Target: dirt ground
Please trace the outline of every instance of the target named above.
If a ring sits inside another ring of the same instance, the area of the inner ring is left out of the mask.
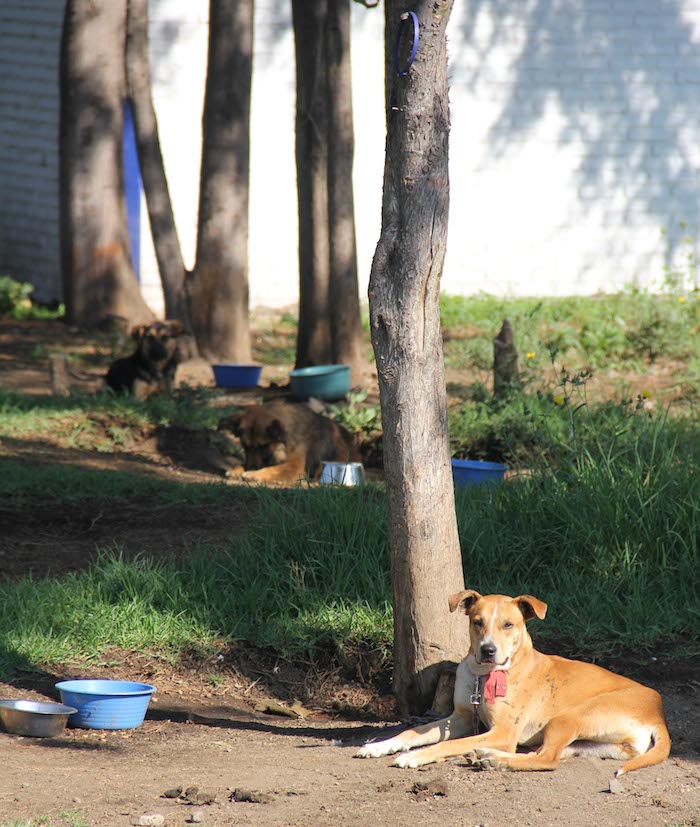
[[[336,669],[315,672],[241,645],[173,667],[151,657],[108,652],[99,665],[21,674],[10,684],[0,683],[0,698],[57,699],[54,682],[65,677],[118,677],[156,684],[145,723],[135,730],[109,732],[69,729],[58,739],[34,739],[0,733],[0,827],[22,819],[56,827],[120,827],[133,824],[276,825],[444,825],[503,827],[616,826],[673,827],[700,825],[700,664],[674,660],[667,651],[644,663],[633,657],[617,657],[604,664],[656,687],[664,697],[673,744],[672,755],[664,764],[621,778],[621,790],[611,794],[608,786],[618,762],[575,758],[553,773],[476,772],[455,762],[412,771],[389,767],[390,759],[360,760],[353,758],[354,747],[399,722],[390,697]],[[129,503],[120,515],[69,507],[18,516],[0,503],[0,578],[65,572],[89,565],[97,547],[118,543],[160,554],[181,554],[191,542],[224,538],[255,517],[242,510],[217,517],[200,509],[177,507],[139,513],[139,503]],[[58,322],[20,323],[0,319],[0,385],[31,394],[48,392],[48,354],[57,350],[79,355],[84,384],[94,383],[108,347],[107,339],[100,347]],[[40,442],[0,439],[0,455],[31,461],[126,469],[170,479],[198,481],[221,479],[221,472],[185,452],[167,451],[151,434],[130,451],[115,455],[59,447],[48,436]],[[190,384],[212,384],[207,365],[192,363],[181,372]],[[274,381],[285,369],[265,368],[264,381]]]

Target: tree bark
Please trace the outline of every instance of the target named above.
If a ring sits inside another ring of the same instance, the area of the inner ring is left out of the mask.
[[[157,123],[151,92],[150,66],[148,52],[148,0],[128,0],[126,55],[127,90],[132,104],[137,149],[154,247],[163,289],[166,319],[180,319],[189,330],[190,325],[186,291],[186,271],[174,219],[174,215],[162,156]]]
[[[326,23],[327,107],[328,129],[328,208],[330,275],[330,311],[333,361],[350,366],[354,373],[366,367],[360,311],[357,266],[353,186],[354,141],[350,37],[350,0],[332,0],[329,4]]]
[[[329,363],[334,359],[329,313],[330,268],[329,259],[328,186],[328,163],[325,60],[325,24],[329,0],[292,0],[292,13],[295,43],[296,67],[296,153],[299,237],[299,317],[296,356],[296,367]]]
[[[512,328],[508,319],[504,319],[501,329],[493,341],[494,347],[493,379],[494,385],[494,398],[499,399],[504,399],[521,389],[521,375],[519,359]]]
[[[249,362],[251,358],[248,271],[250,108],[253,49],[253,0],[210,0],[209,49],[203,120],[203,134],[196,264],[188,285],[192,327],[201,355],[213,361]]]
[[[384,436],[384,462],[388,496],[395,634],[394,653],[394,689],[402,713],[423,711],[430,705],[443,662],[462,659],[467,649],[467,629],[448,609],[447,596],[462,589],[464,584],[456,520],[448,435],[447,410],[439,305],[439,288],[446,247],[449,198],[448,159],[449,115],[445,32],[453,0],[420,0],[414,7],[421,27],[417,56],[406,77],[398,77],[393,69],[392,55],[403,3],[386,0],[387,67],[391,74],[387,84],[387,138],[381,234],[373,261],[369,288],[371,332],[378,372]],[[401,50],[401,64],[405,64],[411,43]],[[412,35],[411,17],[402,26]]]
[[[123,175],[123,109],[125,97],[125,47],[127,0],[68,0],[65,10],[61,47],[59,161],[61,218],[60,227],[63,286],[67,320],[71,323],[88,327],[98,326],[118,317],[130,325],[150,321],[154,316],[142,298],[132,265],[127,223]]]

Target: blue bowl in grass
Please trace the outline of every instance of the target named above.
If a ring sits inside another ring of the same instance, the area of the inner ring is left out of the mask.
[[[452,471],[454,484],[459,487],[464,487],[477,484],[489,483],[492,484],[502,480],[506,469],[505,465],[499,463],[475,460],[466,460],[452,459]]]
[[[338,400],[346,397],[350,389],[350,365],[330,364],[305,367],[296,369],[290,372],[290,383],[292,395],[298,399],[307,399],[311,397],[323,400]]]
[[[257,386],[259,382],[262,369],[262,365],[248,364],[220,363],[212,365],[216,387],[240,388]]]
[[[73,707],[77,710],[68,720],[69,725],[82,728],[116,730],[137,728],[143,721],[151,696],[155,690],[154,685],[125,681],[101,679],[79,679],[60,682],[56,684],[63,703]]]

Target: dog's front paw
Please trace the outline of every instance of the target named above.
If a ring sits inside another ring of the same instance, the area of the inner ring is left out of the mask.
[[[392,763],[392,765],[401,768],[417,768],[423,764],[419,757],[419,753],[405,752],[397,757]]]
[[[399,752],[405,749],[401,742],[391,739],[363,745],[354,756],[360,758],[376,758],[381,757]]]
[[[471,767],[477,770],[484,771],[505,769],[505,765],[500,762],[498,758],[491,754],[489,750],[485,749],[478,749],[465,753],[464,758],[465,762]]]

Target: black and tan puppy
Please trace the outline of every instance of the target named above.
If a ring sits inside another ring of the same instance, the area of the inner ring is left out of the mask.
[[[141,399],[160,390],[168,392],[172,389],[176,370],[179,360],[178,338],[186,332],[183,326],[178,320],[165,320],[135,327],[130,334],[136,343],[136,351],[129,356],[118,359],[110,366],[105,378],[106,384],[117,393],[129,393]]]
[[[357,462],[360,458],[351,436],[346,430],[329,418],[314,412],[304,403],[293,403],[282,400],[275,400],[264,404],[251,406],[219,422],[219,429],[230,431],[239,438],[245,453],[245,466],[240,471],[236,469],[228,475],[243,474],[243,478],[262,482],[291,482],[304,478],[317,478],[323,461]]]

